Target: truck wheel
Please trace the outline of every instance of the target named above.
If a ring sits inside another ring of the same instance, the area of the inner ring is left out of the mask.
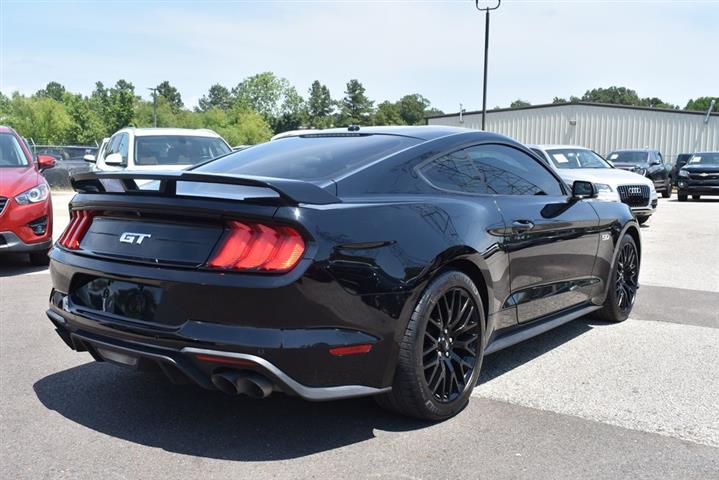
[[[671,178],[668,178],[665,186],[665,190],[663,191],[662,192],[662,198],[669,198],[671,197],[672,189],[672,182]]]
[[[687,200],[687,194],[678,193],[677,197],[678,199],[678,201],[683,202]]]

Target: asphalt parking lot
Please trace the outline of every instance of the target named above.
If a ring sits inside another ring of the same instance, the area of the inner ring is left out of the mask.
[[[719,248],[719,201],[677,203],[675,198],[661,199],[658,211],[642,231],[643,251],[640,293],[632,316],[625,323],[612,325],[585,318],[486,358],[482,378],[467,409],[456,418],[435,425],[386,414],[368,398],[317,404],[277,395],[260,402],[171,384],[107,364],[94,363],[88,355],[71,352],[56,335],[44,314],[51,281],[45,269],[26,266],[20,258],[4,258],[0,264],[0,470],[5,478],[325,478],[341,475],[345,478],[430,479],[457,478],[625,478],[700,479],[719,478]],[[64,195],[55,195],[56,235],[67,218]]]

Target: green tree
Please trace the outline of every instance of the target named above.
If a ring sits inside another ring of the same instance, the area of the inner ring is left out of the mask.
[[[328,87],[315,80],[312,84],[309,90],[309,97],[307,102],[308,118],[309,126],[316,128],[326,128],[332,125],[332,114],[334,107],[332,99]]]
[[[173,112],[177,112],[183,108],[184,104],[181,98],[181,95],[178,90],[167,81],[162,81],[156,88],[156,92],[158,97],[163,97],[167,102],[173,111]]]
[[[640,105],[640,99],[636,92],[636,91],[623,87],[612,86],[607,88],[598,88],[586,91],[584,95],[581,97],[581,101],[599,103],[613,104],[630,105]]]
[[[61,102],[63,101],[63,97],[66,91],[65,87],[59,83],[52,81],[47,84],[45,88],[38,91],[35,95],[38,97],[43,97],[50,98],[56,101]]]
[[[48,97],[25,97],[15,92],[10,100],[9,111],[7,122],[13,126],[22,136],[33,139],[36,144],[60,144],[68,142],[72,120],[63,104]]]
[[[399,103],[395,103],[387,101],[378,104],[374,117],[374,123],[377,125],[404,125],[405,122],[401,114]]]
[[[521,99],[517,99],[510,104],[510,108],[519,108],[531,106],[531,103],[527,101]]]
[[[555,96],[552,101],[553,104],[561,104],[568,103],[566,99],[565,98],[557,97]]]
[[[306,119],[306,108],[304,100],[290,84],[287,79],[278,77],[271,72],[264,72],[245,78],[232,90],[232,94],[235,106],[245,110],[250,109],[258,113],[277,131],[298,128]]]
[[[215,84],[210,87],[207,95],[205,95],[198,101],[198,111],[206,111],[213,108],[228,109],[232,106],[232,96],[229,90],[225,87],[219,84]]]
[[[656,97],[648,97],[640,99],[639,105],[642,106],[654,108],[659,108],[674,109],[679,108],[672,104],[666,102]]]
[[[299,94],[294,87],[288,87],[284,93],[284,97],[279,116],[275,117],[271,119],[271,126],[276,133],[302,128],[307,125],[308,118],[307,105],[305,101]]]
[[[347,125],[353,124],[360,125],[367,125],[371,123],[371,118],[373,111],[373,102],[365,94],[365,89],[361,82],[356,79],[352,79],[346,84],[345,96],[341,101],[341,123]]]
[[[133,84],[122,79],[117,81],[114,87],[107,92],[106,125],[112,133],[113,132],[130,125],[132,122],[134,114],[134,109],[135,97]]]
[[[399,101],[398,104],[400,115],[404,123],[408,125],[420,125],[425,123],[425,117],[431,102],[420,94],[412,94],[403,96]]]
[[[224,110],[216,107],[196,115],[200,117],[202,123],[202,127],[214,130],[232,145],[242,145],[260,143],[268,140],[272,135],[272,131],[269,125],[262,116],[253,111],[237,106],[228,110]]]
[[[719,96],[716,97],[706,96],[703,97],[699,97],[696,99],[690,99],[685,107],[685,110],[701,111],[706,112],[709,108],[713,99],[716,102],[714,112],[719,111]]]
[[[67,142],[73,144],[92,144],[99,140],[105,136],[105,129],[102,119],[91,107],[89,99],[79,94],[65,93],[64,98],[64,104],[71,121],[67,134]]]

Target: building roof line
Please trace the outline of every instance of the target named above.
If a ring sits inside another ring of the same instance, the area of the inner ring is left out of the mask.
[[[706,111],[683,110],[662,108],[655,108],[639,106],[616,104],[589,102],[567,102],[565,103],[553,103],[533,105],[523,107],[509,108],[503,108],[488,110],[487,113],[495,113],[536,109],[552,107],[562,107],[578,105],[594,107],[614,108],[618,108],[666,113],[675,113],[706,116]],[[459,112],[456,113],[426,116],[425,119],[446,118],[459,116]],[[463,116],[481,114],[482,110],[463,112]],[[713,117],[719,117],[719,112],[714,112],[710,114]]]

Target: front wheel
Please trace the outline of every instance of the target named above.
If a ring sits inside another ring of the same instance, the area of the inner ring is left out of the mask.
[[[468,403],[472,390],[478,379],[483,356],[483,345],[485,322],[482,301],[477,288],[469,277],[462,272],[449,270],[432,280],[417,303],[401,342],[392,390],[376,398],[381,406],[412,417],[435,421],[447,419],[459,413]]]
[[[687,200],[687,194],[678,193],[677,195],[678,201],[683,202]]]
[[[669,198],[671,197],[672,189],[672,182],[671,178],[668,178],[665,187],[664,191],[662,191],[662,198]]]
[[[640,261],[638,250],[634,239],[628,234],[623,236],[620,241],[617,254],[608,279],[608,292],[602,309],[597,312],[597,316],[602,320],[614,322],[620,322],[627,319],[633,307],[639,286],[638,282]]]

